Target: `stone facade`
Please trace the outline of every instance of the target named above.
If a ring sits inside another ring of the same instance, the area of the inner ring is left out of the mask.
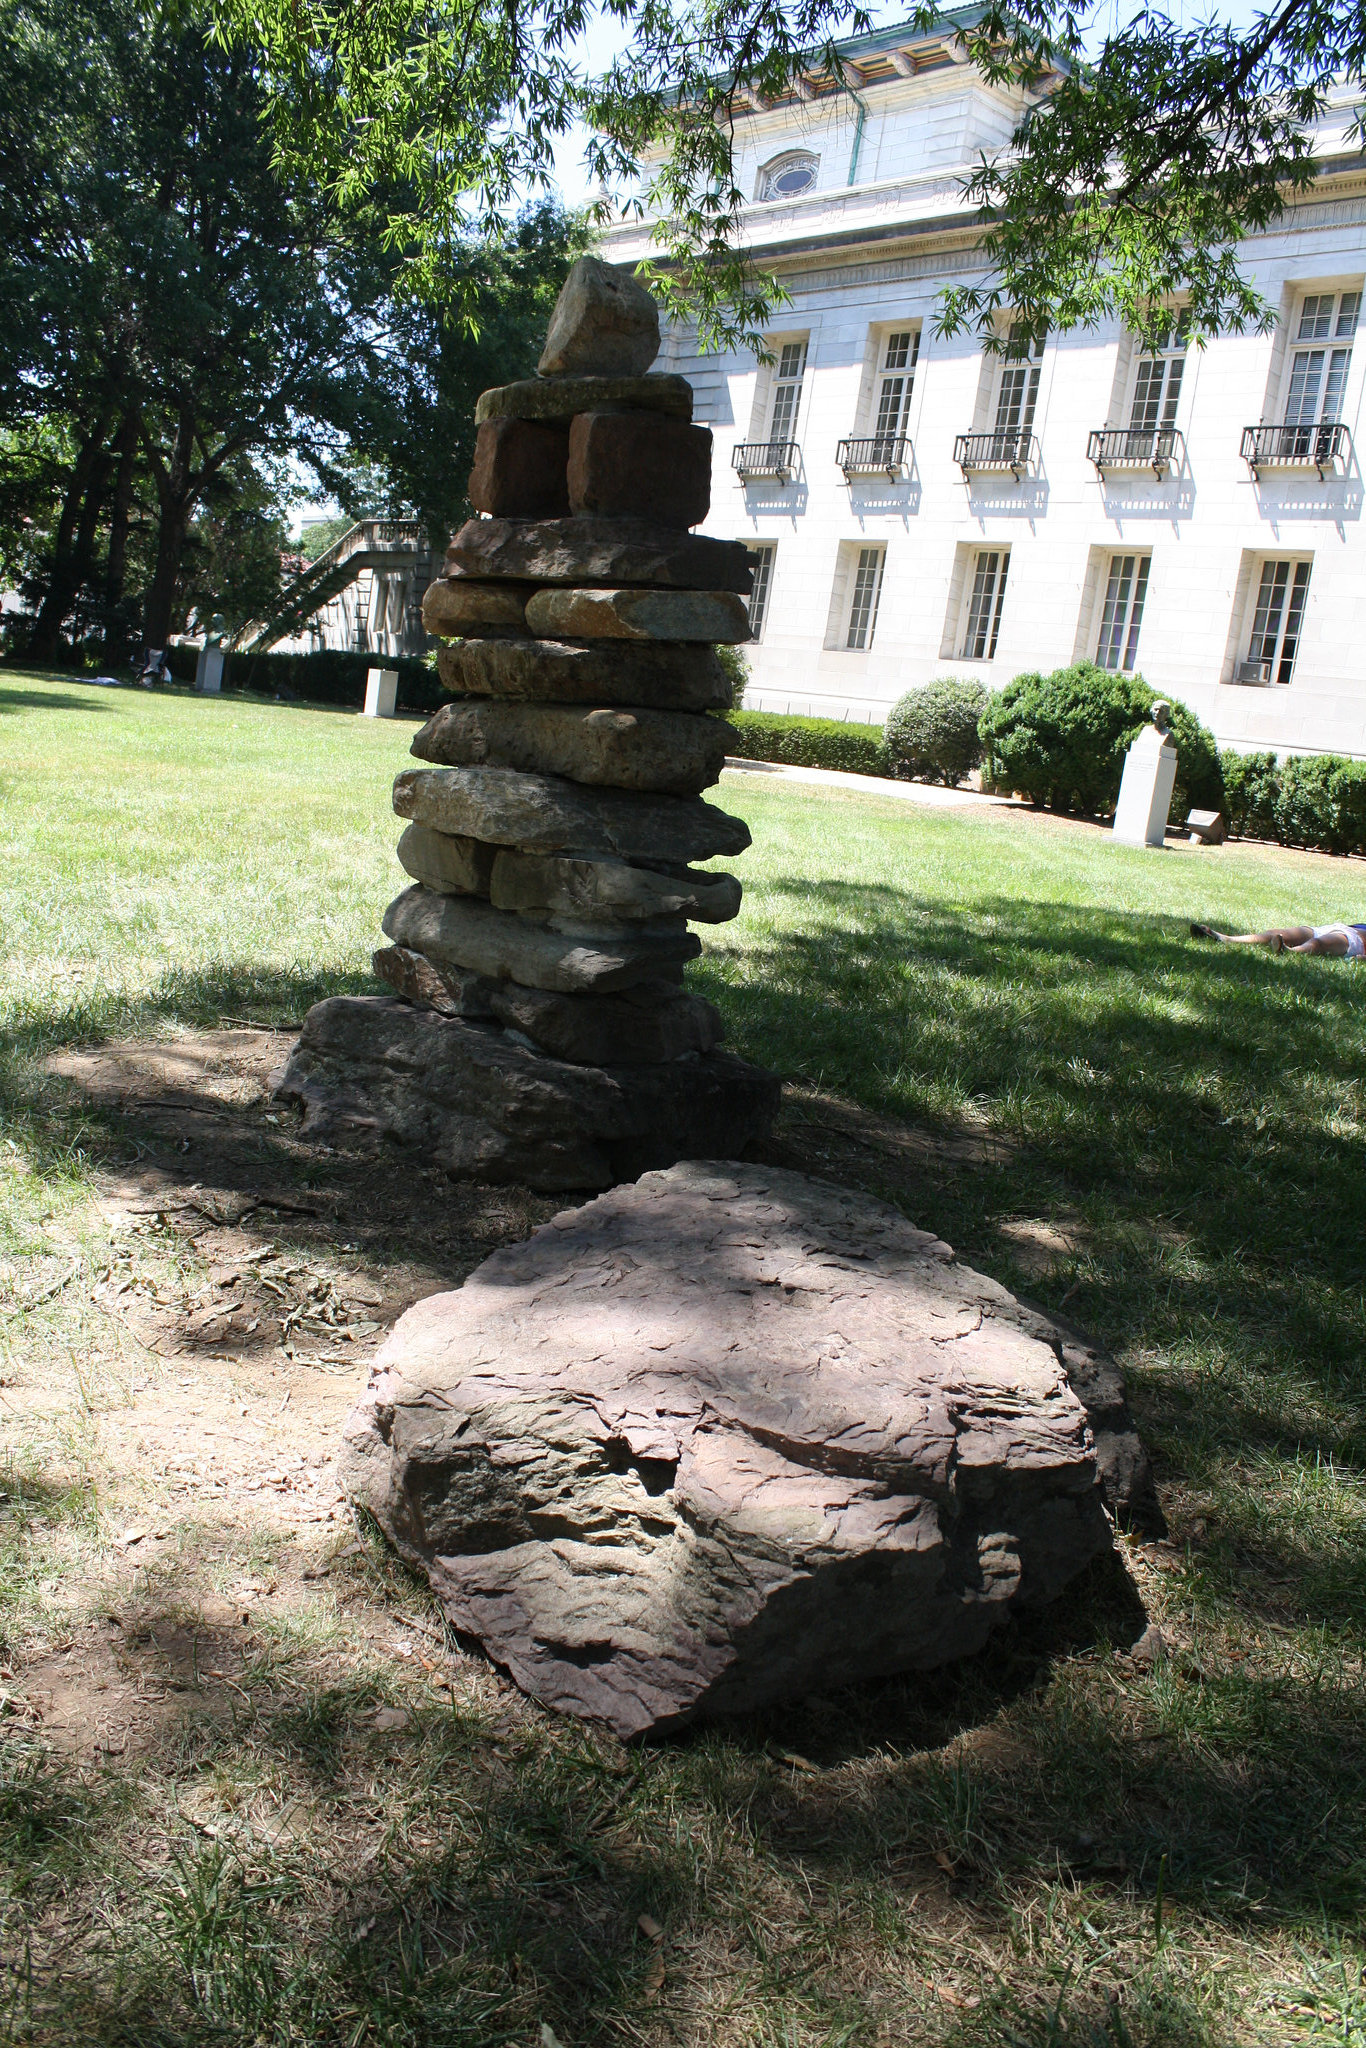
[[[943,673],[973,673],[989,686],[1084,656],[1139,669],[1162,693],[1182,698],[1227,745],[1366,755],[1366,576],[1358,441],[1366,350],[1356,331],[1366,273],[1366,161],[1351,131],[1357,100],[1345,90],[1333,98],[1316,137],[1322,174],[1270,231],[1248,237],[1244,267],[1277,311],[1275,330],[1184,349],[1175,316],[1168,348],[1151,358],[1115,327],[1050,339],[1037,362],[1005,365],[970,338],[934,334],[940,291],[982,273],[961,185],[978,155],[1007,144],[1021,105],[957,59],[951,36],[891,29],[841,45],[842,77],[813,76],[784,104],[736,107],[745,243],[792,295],[770,333],[771,366],[742,352],[699,358],[689,331],[669,331],[659,367],[686,375],[716,445],[709,532],[760,547],[750,707],[877,721],[905,690]],[[624,265],[647,252],[649,228],[626,220],[608,233],[604,254]]]

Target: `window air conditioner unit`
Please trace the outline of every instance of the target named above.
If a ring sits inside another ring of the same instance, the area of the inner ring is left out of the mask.
[[[1262,660],[1246,660],[1239,664],[1236,671],[1235,679],[1239,684],[1258,685],[1268,685],[1271,680],[1271,662]]]

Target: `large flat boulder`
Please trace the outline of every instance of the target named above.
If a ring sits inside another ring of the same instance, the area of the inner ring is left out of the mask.
[[[1111,1540],[1094,1438],[1081,1392],[1068,1381],[1062,1333],[892,1209],[863,1195],[776,1169],[709,1160],[654,1173],[555,1219],[524,1243],[491,1256],[458,1291],[425,1299],[402,1318],[380,1352],[371,1386],[347,1423],[343,1480],[407,1559],[426,1573],[448,1617],[540,1700],[629,1736],[889,1672],[929,1667],[976,1652],[1016,1607],[1052,1600]],[[1128,1421],[1107,1380],[1107,1426],[1123,1435]]]

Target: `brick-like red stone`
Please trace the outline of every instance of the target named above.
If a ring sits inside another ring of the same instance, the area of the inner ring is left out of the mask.
[[[470,500],[476,509],[496,517],[529,518],[565,517],[569,511],[567,476],[568,448],[568,423],[499,418],[484,422],[478,429],[475,460],[468,486]]]
[[[588,413],[575,416],[570,425],[568,471],[570,505],[574,513],[646,518],[671,527],[691,528],[706,518],[710,502],[712,435],[708,428],[689,425],[656,414],[636,413]]]

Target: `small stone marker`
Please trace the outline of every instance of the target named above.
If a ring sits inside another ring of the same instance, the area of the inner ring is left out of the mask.
[[[1226,826],[1222,815],[1219,811],[1191,810],[1186,821],[1186,827],[1192,844],[1221,845],[1226,837]]]
[[[1112,833],[1118,843],[1143,847],[1163,846],[1178,762],[1177,750],[1168,732],[1170,705],[1158,699],[1152,707],[1151,722],[1144,728],[1127,752]]]
[[[371,667],[367,674],[367,684],[363,716],[389,718],[395,716],[398,682],[398,671]]]
[[[195,688],[199,694],[221,694],[226,656],[221,646],[205,644],[199,651],[196,667]]]
[[[1114,1363],[1077,1332],[1022,1303],[881,1201],[787,1171],[711,1159],[674,1166],[557,1216],[524,1242],[493,1254],[455,1291],[427,1297],[398,1321],[347,1424],[341,1483],[428,1581],[447,1616],[544,1704],[633,1736],[707,1714],[747,1711],[891,1672],[928,1668],[975,1653],[1012,1614],[1051,1600],[1113,1540],[1105,1509],[1122,1525],[1152,1515],[1151,1478]]]

